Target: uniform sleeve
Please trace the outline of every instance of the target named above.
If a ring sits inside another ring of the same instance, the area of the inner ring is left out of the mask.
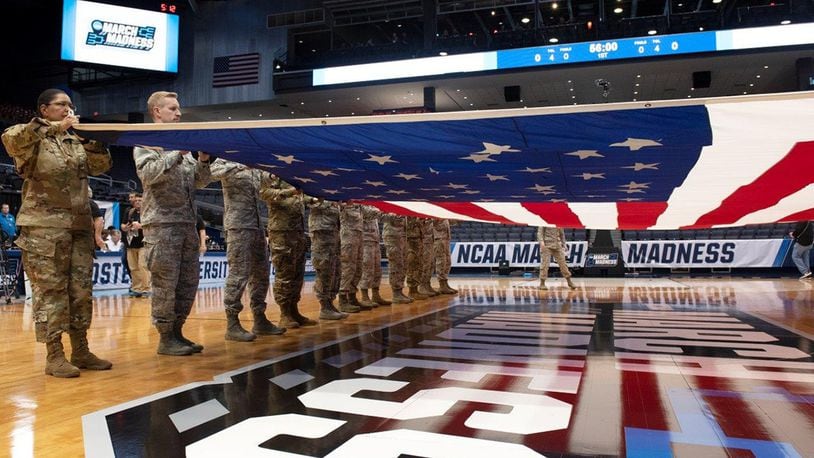
[[[102,174],[110,170],[112,166],[112,158],[110,152],[102,143],[92,140],[82,146],[87,154],[88,172],[89,175],[94,176]]]
[[[2,135],[2,142],[9,155],[14,159],[17,170],[24,176],[26,167],[31,159],[36,155],[37,149],[41,140],[49,136],[55,136],[58,128],[56,125],[49,125],[44,121],[38,118],[34,118],[28,124],[18,124],[6,129]]]
[[[295,187],[284,188],[285,184],[281,180],[277,179],[270,184],[268,183],[264,183],[260,190],[260,195],[263,200],[270,202],[278,201],[293,196],[297,192]]]
[[[201,189],[207,186],[212,180],[211,176],[210,163],[207,161],[196,160],[194,176],[196,189]]]
[[[210,172],[212,181],[220,181],[227,178],[233,174],[239,169],[238,164],[218,158],[210,164]]]
[[[163,155],[154,150],[138,147],[134,147],[133,154],[137,174],[141,181],[143,186],[149,186],[162,181],[168,178],[167,172],[182,162],[183,156],[177,151],[172,151]]]

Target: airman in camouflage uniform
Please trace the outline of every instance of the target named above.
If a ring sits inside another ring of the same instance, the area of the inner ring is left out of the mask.
[[[450,245],[451,237],[450,224],[449,220],[440,218],[433,221],[434,250],[435,268],[439,283],[439,292],[442,294],[456,294],[459,292],[448,285],[448,275],[451,268],[451,262]]]
[[[268,234],[271,247],[272,262],[275,269],[275,278],[273,288],[274,297],[281,310],[280,326],[288,328],[317,325],[317,322],[300,314],[298,308],[304,279],[306,246],[304,214],[304,199],[301,191],[275,176],[264,182],[260,191],[261,198],[267,203],[269,210]]]
[[[423,239],[421,218],[412,217],[406,217],[406,281],[409,288],[408,294],[412,299],[417,300],[427,299],[429,295],[423,293],[418,289],[422,279],[422,269],[423,265],[421,256],[423,251]]]
[[[265,315],[270,273],[268,247],[261,218],[261,201],[259,192],[263,179],[269,180],[271,176],[266,172],[250,168],[244,165],[222,159],[218,159],[210,165],[212,179],[222,183],[224,202],[224,226],[227,236],[227,257],[229,268],[224,290],[224,302],[227,320],[226,340],[243,341],[254,341],[257,334],[264,335],[278,335],[284,333],[285,329],[279,328],[269,321]],[[254,323],[251,334],[240,325],[238,315],[243,308],[241,298],[248,285],[249,289],[250,305],[254,319]]]
[[[192,308],[197,292],[199,277],[199,235],[196,229],[196,214],[194,200],[195,189],[205,187],[210,181],[209,155],[199,152],[196,160],[189,151],[169,151],[158,148],[135,147],[133,153],[136,170],[144,189],[141,218],[144,235],[144,247],[147,266],[151,273],[153,292],[151,300],[152,320],[160,335],[157,353],[180,356],[202,351],[203,347],[183,336],[182,328]],[[162,92],[153,93],[148,100],[148,111],[156,123],[172,123],[180,121],[181,112],[176,93]]]
[[[58,377],[77,377],[81,368],[100,370],[110,369],[113,364],[95,356],[88,348],[87,333],[92,317],[92,256],[94,242],[88,192],[88,175],[98,175],[111,169],[111,155],[102,144],[94,141],[84,141],[67,130],[79,121],[73,114],[70,98],[61,90],[50,89],[43,92],[38,99],[38,117],[25,124],[18,124],[7,129],[2,135],[3,144],[15,163],[17,171],[24,179],[22,191],[22,205],[17,216],[17,224],[22,228],[15,243],[21,248],[24,268],[31,281],[34,303],[33,308],[37,340],[46,342],[47,352],[45,373]],[[68,332],[72,345],[71,362],[66,361],[62,343],[62,332]]]
[[[549,265],[552,254],[558,265],[561,273],[566,280],[568,285],[572,289],[576,288],[571,279],[571,273],[568,268],[565,256],[567,249],[565,235],[563,229],[555,227],[538,227],[538,238],[540,245],[541,266],[540,269],[540,281],[539,290],[547,290],[545,283],[548,276]]]
[[[432,288],[431,283],[431,279],[434,266],[434,228],[433,219],[427,218],[420,220],[422,237],[421,254],[421,269],[419,289],[419,293],[432,297],[439,295],[440,293]]]
[[[387,213],[382,216],[383,225],[382,230],[383,241],[385,246],[388,263],[388,279],[393,295],[393,303],[400,304],[410,303],[414,300],[403,294],[402,290],[404,286],[405,274],[406,224],[405,217],[391,213]]]
[[[361,205],[355,204],[345,204],[340,213],[341,267],[341,273],[339,295],[339,310],[348,313],[356,313],[362,310],[372,310],[372,304],[359,302],[356,297],[356,291],[362,274],[362,244],[363,218]]]
[[[380,295],[380,286],[382,274],[381,267],[381,252],[380,243],[379,220],[381,213],[374,206],[363,206],[363,247],[362,274],[359,286],[362,293],[362,303],[367,303],[375,307],[379,305],[391,305],[391,302],[383,299]],[[368,290],[372,292],[368,296]]]
[[[339,246],[340,208],[338,203],[307,196],[306,201],[310,209],[308,221],[308,227],[311,240],[311,258],[316,274],[314,286],[314,291],[320,303],[320,319],[327,320],[336,320],[346,318],[348,315],[337,310],[333,303],[337,293],[339,273],[337,269],[339,265]]]

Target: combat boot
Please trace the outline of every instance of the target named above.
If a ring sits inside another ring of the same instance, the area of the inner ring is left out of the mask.
[[[388,301],[384,299],[380,296],[379,288],[372,288],[372,298],[371,296],[372,301],[379,305],[391,305],[391,301]]]
[[[393,304],[405,304],[412,303],[413,299],[409,297],[404,295],[401,289],[392,288],[393,298]]]
[[[428,296],[419,292],[419,290],[418,286],[410,286],[409,289],[408,293],[409,297],[413,299],[414,300],[424,300],[428,298]]]
[[[280,305],[281,315],[279,323],[279,326],[289,329],[295,329],[300,327],[300,323],[296,320],[295,316],[292,312],[290,306]]]
[[[439,280],[439,292],[442,294],[458,294],[458,290],[455,289],[450,287],[447,280]]]
[[[241,326],[237,312],[227,311],[227,327],[225,335],[225,340],[245,342],[255,341],[256,335],[247,331]]]
[[[339,292],[339,311],[346,313],[357,313],[361,311],[361,308],[352,304],[349,299],[349,293],[345,292]]]
[[[320,301],[320,305],[321,307],[319,317],[320,320],[340,320],[348,316],[347,314],[337,311],[329,301]]]
[[[61,339],[61,332],[54,336],[50,336],[46,340],[47,357],[46,358],[45,374],[51,375],[55,377],[64,378],[69,378],[78,377],[80,373],[79,369],[66,360]]]
[[[203,346],[192,341],[186,338],[183,334],[182,330],[185,320],[177,318],[173,324],[172,331],[174,335],[176,340],[183,344],[192,348],[194,353],[199,353],[203,351]]]
[[[190,355],[195,352],[193,348],[179,340],[174,329],[175,323],[157,323],[156,327],[160,334],[160,338],[157,350],[158,354],[177,356],[183,356]]]
[[[433,297],[437,295],[437,293],[430,289],[427,285],[422,283],[418,285],[417,290],[418,293],[423,295],[427,297]]]
[[[366,306],[372,308],[370,309],[378,307],[378,305],[376,302],[372,301],[369,295],[368,289],[361,289],[361,299],[360,303],[362,306]]]
[[[301,314],[300,313],[296,304],[292,306],[291,305],[292,315],[300,326],[314,326],[318,324],[317,321],[311,319]]]
[[[347,293],[349,303],[354,306],[358,307],[359,309],[365,311],[370,310],[374,307],[365,304],[357,300],[355,290]]]
[[[254,323],[251,331],[256,335],[280,335],[286,332],[286,328],[278,327],[268,320],[264,312],[259,310],[253,311]]]
[[[574,289],[576,289],[576,285],[573,282],[571,278],[572,277],[566,277],[566,281],[569,288],[573,290]]]
[[[80,369],[99,370],[109,370],[112,366],[111,362],[98,357],[88,350],[87,330],[76,330],[69,332],[72,348],[72,352],[70,360],[71,364]]]
[[[537,289],[540,290],[546,290],[549,288],[545,285],[546,279],[541,278],[540,281],[539,285]]]

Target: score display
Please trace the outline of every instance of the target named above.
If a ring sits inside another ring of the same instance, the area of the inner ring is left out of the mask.
[[[365,64],[313,70],[312,85],[316,86],[430,76],[454,73],[462,73],[580,63],[588,63],[624,59],[648,58],[702,53],[814,44],[814,23],[803,23],[777,26],[650,36],[494,51]]]

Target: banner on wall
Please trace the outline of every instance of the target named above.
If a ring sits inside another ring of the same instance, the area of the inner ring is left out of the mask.
[[[104,218],[104,229],[112,226],[118,230],[120,226],[120,206],[119,202],[114,202],[94,200],[99,207],[104,213],[103,220]]]
[[[123,266],[120,253],[97,253],[97,257],[94,261],[93,272],[93,290],[102,290],[128,289],[130,285],[130,278]],[[224,284],[228,274],[228,263],[224,251],[214,253],[207,253],[199,259],[199,286],[220,286]],[[310,259],[306,259],[305,274],[314,273],[313,266]],[[274,270],[272,266],[270,280],[274,279]]]
[[[507,260],[512,267],[540,267],[540,247],[538,242],[452,242],[451,247],[451,261],[452,267],[497,267],[500,261]],[[581,267],[584,263],[585,256],[587,249],[587,242],[567,242],[568,252],[565,259],[570,267]],[[555,262],[551,259],[550,266],[556,266]]]
[[[622,250],[626,267],[656,267],[673,268],[677,267],[700,268],[727,267],[733,268],[742,267],[781,267],[793,241],[789,239],[762,239],[758,240],[693,240],[671,241],[622,241]]]

